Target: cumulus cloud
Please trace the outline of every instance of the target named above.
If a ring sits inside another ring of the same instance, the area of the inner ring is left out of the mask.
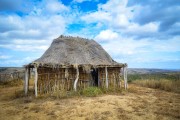
[[[132,2],[131,0],[127,1],[128,0],[111,0],[107,2],[108,3],[98,5],[98,10],[94,12],[91,12],[81,17],[82,20],[89,24],[94,23],[102,24],[102,26],[108,29],[111,29],[119,32],[125,36],[133,36],[138,39],[150,37],[148,38],[156,38],[163,39],[168,37],[169,38],[173,36],[178,34],[180,32],[179,25],[180,17],[176,15],[179,10],[179,6],[173,2],[166,0],[166,2],[158,1],[153,2],[149,1],[145,2],[146,1],[136,1]],[[167,1],[171,5],[172,3],[172,6],[168,6]]]
[[[67,6],[63,4],[63,0],[50,0],[42,0],[38,1],[34,0],[18,0],[14,1],[10,0],[0,0],[0,51],[1,66],[5,62],[8,64],[14,64],[30,62],[31,58],[26,55],[23,60],[18,59],[20,58],[19,52],[19,58],[7,57],[12,56],[11,52],[18,51],[22,53],[23,51],[35,54],[35,53],[39,52],[39,54],[34,55],[34,59],[39,57],[49,46],[53,39],[58,37],[61,34],[66,34],[76,36],[78,35],[87,38],[93,38],[97,41],[112,55],[114,59],[120,62],[138,63],[154,61],[156,62],[160,61],[165,62],[170,61],[179,62],[180,57],[176,54],[180,52],[180,35],[179,37],[180,29],[180,17],[178,16],[180,9],[178,0],[166,0],[162,1],[158,0],[153,1],[149,0],[144,1],[140,0],[108,0],[105,4],[98,0],[74,0]],[[97,6],[91,10],[86,9],[81,6],[79,6],[86,2],[89,4],[91,2]],[[8,54],[3,53],[3,51],[8,51],[12,51]]]
[[[149,62],[156,61],[161,62],[166,61],[163,59],[167,59],[167,61],[172,59],[176,59],[179,60],[180,58],[180,57],[176,56],[177,57],[166,57],[162,55],[154,56],[154,54],[158,53],[160,54],[168,52],[171,53],[175,52],[180,51],[180,43],[179,41],[180,37],[174,37],[170,39],[161,40],[157,39],[151,40],[153,39],[146,38],[138,40],[134,39],[132,38],[134,37],[126,37],[122,36],[116,32],[114,32],[110,30],[104,30],[106,31],[101,31],[95,38],[96,41],[100,42],[104,49],[105,48],[113,57],[114,58],[120,62],[132,62],[130,61],[137,62]]]
[[[91,1],[98,2],[100,0],[73,0],[74,3],[81,3],[87,1]]]
[[[64,33],[66,28],[67,20],[66,21],[63,15],[55,13],[58,11],[61,12],[68,10],[68,7],[65,7],[62,3],[57,1],[58,0],[52,0],[54,1],[46,4],[48,6],[44,6],[44,8],[40,7],[41,5],[46,3],[46,1],[42,1],[42,3],[39,3],[39,9],[35,8],[28,14],[21,16],[17,14],[12,14],[14,15],[8,14],[7,15],[1,14],[0,17],[1,17],[0,22],[0,27],[1,25],[0,32],[0,40],[1,38],[0,45],[0,49],[3,48],[18,50],[22,51],[23,50],[27,51],[44,50],[48,47],[47,43],[50,43],[53,39],[58,37],[59,35]],[[42,13],[41,11],[45,9],[49,12],[53,12],[50,14],[44,15],[43,11]],[[58,9],[54,8],[57,7]],[[40,12],[37,12],[35,11],[39,11]],[[53,7],[53,9],[50,8]]]
[[[16,0],[17,4],[12,1],[8,0],[6,1],[2,0],[4,1],[0,1],[0,5],[4,4],[4,7],[0,9],[0,40],[0,51],[8,51],[6,50],[23,52],[25,51],[27,52],[42,53],[48,48],[53,39],[64,33],[66,29],[66,26],[70,20],[65,18],[68,17],[64,14],[69,11],[69,7],[66,6],[61,2],[57,0],[52,0],[50,3],[48,0],[38,1],[40,2],[31,1],[27,1],[25,2],[20,0]],[[3,64],[4,62],[8,63],[6,64],[15,63],[19,61],[22,65],[26,61],[31,60],[33,59],[19,60],[18,61],[18,57],[16,58],[12,58],[15,60],[6,60],[8,59],[7,54],[6,56],[4,52],[0,57],[2,59],[1,63]],[[29,6],[27,7],[28,11],[23,7],[30,2]],[[20,57],[19,58],[23,56],[20,54],[16,54]],[[32,58],[37,58],[41,56],[35,56]],[[20,14],[15,12],[17,11],[21,13]],[[11,54],[10,55],[15,53],[13,51]],[[14,7],[10,6],[14,4]],[[36,4],[35,6],[33,5]],[[36,55],[38,54],[33,54]]]
[[[45,6],[47,7],[45,7],[48,12],[53,13],[58,13],[63,11],[67,11],[70,9],[63,4],[57,0],[51,0],[51,2],[50,2],[47,0],[45,4],[47,4]]]
[[[180,16],[178,16],[180,9],[179,4],[180,6],[180,4],[179,0],[164,0],[163,2],[160,0],[153,1],[151,0],[143,1],[139,0],[137,1],[129,0],[127,6],[135,6],[139,5],[140,6],[138,10],[134,9],[134,15],[135,13],[133,20],[138,23],[142,25],[145,24],[152,22],[159,22],[160,24],[159,30],[161,31],[165,31],[169,29],[171,26],[175,24],[179,21],[180,21]]]
[[[15,59],[9,59],[0,63],[1,68],[2,67],[6,65],[10,66],[14,65],[12,66],[14,67],[18,66],[17,67],[19,66],[28,64],[29,61],[32,61],[36,58],[34,57],[30,56],[32,57],[27,57]]]
[[[94,38],[100,42],[104,42],[105,41],[109,42],[113,40],[116,40],[118,37],[118,33],[114,32],[110,30],[104,30],[102,31]]]

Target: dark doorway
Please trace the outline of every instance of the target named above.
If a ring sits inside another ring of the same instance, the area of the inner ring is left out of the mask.
[[[98,87],[98,70],[97,69],[93,69],[91,73],[94,83],[95,84],[93,85]]]

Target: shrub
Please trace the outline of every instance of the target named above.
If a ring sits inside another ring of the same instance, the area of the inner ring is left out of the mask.
[[[84,89],[83,89],[81,93],[82,95],[90,97],[94,97],[98,95],[102,94],[102,92],[100,88],[96,87],[89,87]]]

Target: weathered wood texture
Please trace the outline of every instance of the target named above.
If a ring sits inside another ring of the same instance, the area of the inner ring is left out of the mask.
[[[37,89],[38,94],[54,93],[52,92],[57,91],[61,90],[64,91],[69,91],[74,90],[73,86],[77,77],[77,70],[74,68],[38,68],[37,71],[38,74]],[[106,69],[104,68],[97,68],[98,74],[98,86],[100,87],[107,88],[107,84],[106,79],[107,77],[108,83],[108,87],[120,88],[122,83],[121,84],[122,80],[120,70],[122,68],[116,67],[118,68],[109,68],[107,67],[107,76],[106,73]],[[95,81],[93,79],[92,74],[89,70],[89,72],[82,70],[84,69],[80,67],[78,68],[79,74],[79,76],[78,81],[76,86],[78,90],[86,88],[90,86],[94,86],[95,85]]]
[[[28,70],[30,69],[26,68],[25,71],[25,79],[24,83],[25,81],[24,85],[25,95],[27,95],[28,89],[28,85],[29,81],[28,83],[29,77],[29,73],[28,75],[29,71]]]
[[[77,76],[76,76],[77,74],[76,69],[72,68],[54,68],[38,68],[38,91],[40,94],[44,94],[53,92],[59,90],[63,90],[68,91],[73,90],[74,83]],[[77,84],[77,89],[81,89],[86,87],[91,85],[91,80],[92,79],[90,74],[85,72],[82,68],[79,68],[79,78]]]
[[[35,90],[35,94],[36,98],[38,94],[38,85],[37,87],[38,79],[38,74],[36,66],[34,69],[34,80]]]
[[[108,81],[108,87],[109,87],[113,88],[112,87],[118,88],[122,87],[120,86],[122,81],[122,80],[121,76],[120,71],[121,68],[107,68],[107,73],[108,73],[107,77]],[[103,88],[107,88],[106,77],[106,69],[104,68],[98,68],[98,74],[99,82],[99,86],[101,86]]]

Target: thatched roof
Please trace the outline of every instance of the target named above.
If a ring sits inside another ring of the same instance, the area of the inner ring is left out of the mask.
[[[66,37],[61,35],[61,36],[53,40],[52,44],[51,45],[41,57],[30,64],[33,65],[31,64],[52,65],[67,65],[65,66],[72,65],[89,65],[96,66],[105,65],[109,66],[114,65],[123,65],[125,64],[121,64],[114,61],[110,56],[96,41],[92,40],[90,40],[78,37]]]

